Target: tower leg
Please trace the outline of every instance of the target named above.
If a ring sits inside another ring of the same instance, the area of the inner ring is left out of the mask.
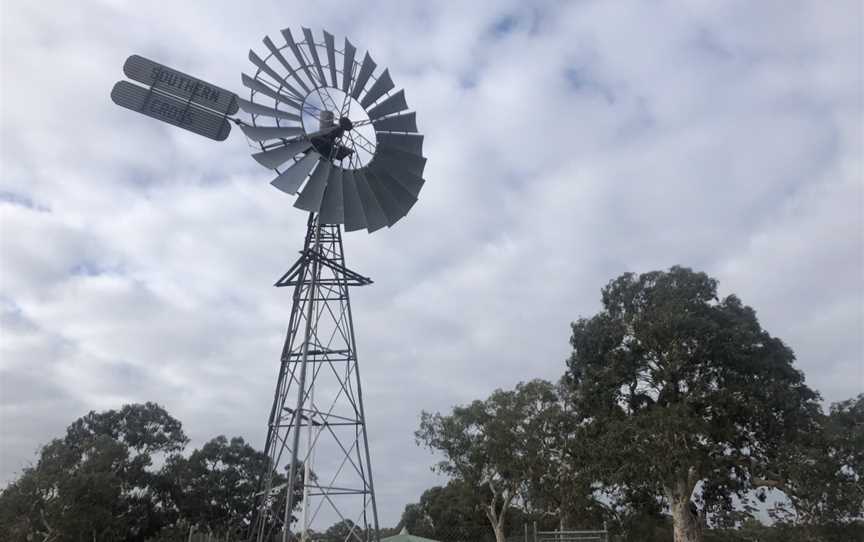
[[[250,539],[259,542],[286,541],[305,538],[311,529],[320,532],[341,521],[345,542],[378,542],[378,521],[349,294],[349,287],[371,284],[371,280],[345,268],[340,226],[319,224],[316,215],[310,215],[303,252],[295,264],[275,285],[281,287],[293,287],[292,309],[269,419],[265,450],[270,466],[260,485]],[[307,433],[307,444],[301,450],[300,433]],[[300,522],[294,517],[302,501],[303,512]]]

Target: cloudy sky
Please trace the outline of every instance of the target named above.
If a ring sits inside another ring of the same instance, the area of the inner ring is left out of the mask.
[[[16,476],[42,446],[81,414],[133,402],[156,401],[182,421],[195,446],[218,434],[241,435],[261,448],[291,296],[270,286],[294,261],[307,219],[288,196],[267,185],[272,176],[248,157],[250,148],[238,130],[219,144],[118,108],[108,98],[126,57],[134,52],[237,91],[249,48],[265,51],[260,39],[285,27],[325,29],[368,50],[405,91],[425,138],[427,183],[412,213],[390,230],[346,234],[347,262],[377,282],[354,292],[353,306],[382,524],[395,524],[404,506],[437,480],[428,468],[436,458],[413,443],[420,410],[448,409],[533,377],[557,379],[564,370],[571,321],[598,311],[600,287],[619,274],[687,265],[718,278],[722,294],[735,293],[756,309],[763,325],[794,348],[808,381],[830,403],[864,391],[864,221],[862,217],[862,13],[859,1],[489,2],[74,2],[17,0],[0,6],[0,135],[0,312],[0,486]]]

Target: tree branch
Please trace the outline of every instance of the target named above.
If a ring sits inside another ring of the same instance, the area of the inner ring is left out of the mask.
[[[698,472],[695,466],[690,466],[688,470],[687,477],[687,482],[688,498],[689,498],[699,480]]]
[[[757,487],[766,487],[774,489],[778,489],[782,491],[787,492],[788,488],[785,482],[781,480],[766,479],[758,478],[752,478],[751,481],[752,484]]]

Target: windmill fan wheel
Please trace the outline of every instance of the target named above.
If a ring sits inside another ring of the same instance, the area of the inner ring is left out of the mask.
[[[418,133],[415,112],[409,112],[403,89],[394,91],[395,86],[387,69],[375,74],[377,66],[368,52],[359,61],[356,47],[346,38],[341,49],[336,47],[334,36],[324,30],[322,42],[316,42],[310,29],[302,28],[303,40],[296,40],[288,28],[281,31],[283,44],[279,45],[268,36],[262,39],[268,53],[262,57],[250,49],[249,58],[255,68],[254,75],[242,74],[242,84],[250,90],[249,100],[239,99],[240,108],[251,116],[251,122],[241,124],[241,129],[260,151],[253,154],[254,160],[277,173],[271,184],[283,192],[297,196],[294,207],[318,214],[320,223],[343,224],[347,232],[366,228],[370,232],[393,224],[407,214],[416,201],[424,181],[422,177],[426,161],[422,154],[423,136]]]

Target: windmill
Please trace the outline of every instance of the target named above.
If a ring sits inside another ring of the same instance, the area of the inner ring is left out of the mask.
[[[250,525],[250,539],[259,542],[297,537],[304,539],[322,518],[346,520],[346,541],[378,541],[378,519],[349,291],[350,287],[372,284],[370,279],[346,267],[341,232],[365,229],[370,233],[397,222],[412,208],[422,187],[425,162],[414,111],[409,113],[404,91],[396,89],[387,69],[380,70],[368,52],[362,55],[346,37],[339,47],[333,35],[325,31],[318,42],[310,29],[302,28],[302,40],[286,28],[277,42],[265,36],[263,53],[248,52],[253,69],[240,77],[250,96],[246,100],[224,89],[134,54],[124,64],[125,75],[144,86],[125,81],[116,83],[111,98],[122,106],[218,141],[226,139],[234,123],[254,145],[253,159],[273,172],[272,186],[295,197],[294,206],[309,213],[301,255],[274,285],[292,288],[292,306],[267,426],[265,453],[271,463],[256,495],[255,516]],[[232,116],[241,109],[250,116],[245,120]]]

